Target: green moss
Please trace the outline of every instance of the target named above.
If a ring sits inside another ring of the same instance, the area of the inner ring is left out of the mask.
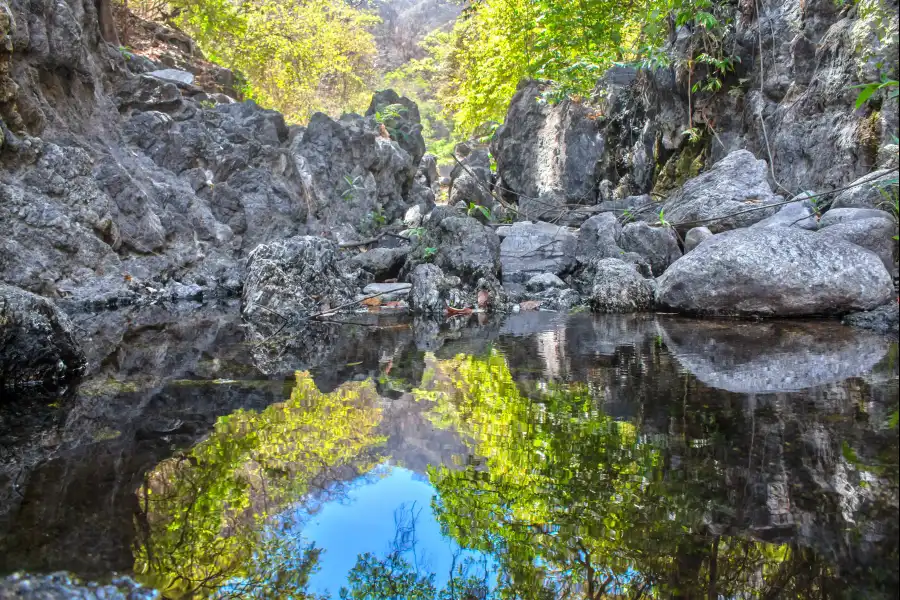
[[[679,151],[670,157],[658,170],[656,181],[653,188],[653,194],[664,195],[676,188],[680,187],[689,179],[697,176],[704,167],[706,158],[707,139],[705,137],[697,141],[687,144]]]

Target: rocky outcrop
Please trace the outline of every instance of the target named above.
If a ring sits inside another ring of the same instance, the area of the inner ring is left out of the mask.
[[[426,262],[432,262],[447,273],[457,276],[467,285],[475,285],[480,278],[497,279],[500,267],[500,239],[493,230],[472,217],[466,216],[448,207],[437,207],[425,221],[425,234],[416,240],[416,244],[409,256],[404,271],[409,274],[417,265]]]
[[[384,126],[373,117],[347,116],[338,121],[316,114],[305,128],[287,126],[281,114],[223,95],[224,79],[207,67],[193,74],[182,62],[159,63],[109,46],[100,38],[95,7],[72,1],[46,6],[36,22],[29,5],[16,2],[0,11],[11,16],[8,33],[14,53],[1,59],[16,88],[3,114],[3,152],[0,156],[0,280],[42,295],[70,298],[93,305],[142,301],[170,288],[195,288],[206,294],[240,291],[248,254],[259,245],[303,234],[323,235],[339,242],[362,240],[384,225],[403,216],[413,202],[414,180],[424,149],[416,106],[388,90],[373,99],[373,108],[396,102],[404,107],[403,117]],[[404,134],[391,139],[390,127]]]
[[[32,384],[53,384],[77,377],[84,372],[86,365],[85,356],[75,340],[72,323],[51,301],[20,289],[0,283],[0,388]]]
[[[402,97],[393,90],[389,89],[376,92],[365,114],[368,117],[374,117],[387,131],[392,139],[396,141],[400,147],[408,153],[412,159],[412,164],[417,168],[425,154],[425,143],[422,133],[421,119],[418,107],[415,103],[406,97]]]
[[[492,176],[489,157],[487,151],[480,149],[475,149],[462,158],[459,164],[455,165],[451,173],[451,179],[449,195],[449,205],[454,206],[460,202],[467,206],[473,204],[493,209],[495,201],[491,193],[492,185]]]
[[[792,202],[784,205],[773,215],[755,223],[751,227],[757,228],[770,227],[797,227],[808,230],[816,230],[819,226],[816,220],[816,208],[813,204],[809,193],[803,193],[793,198]]]
[[[840,314],[856,310],[869,310],[887,302],[894,292],[890,275],[875,255],[849,242],[794,228],[764,228],[735,230],[714,236],[674,263],[659,279],[658,299],[661,305],[678,311],[696,314],[786,316]]]
[[[517,197],[519,214],[525,218],[550,221],[562,212],[566,204],[596,204],[596,168],[604,147],[594,108],[568,99],[554,105],[541,97],[548,88],[537,82],[525,81],[520,86],[511,102],[504,124],[497,130],[492,143],[492,151],[504,184]]]

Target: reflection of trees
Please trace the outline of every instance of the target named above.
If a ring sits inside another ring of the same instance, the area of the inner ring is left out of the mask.
[[[377,461],[372,448],[384,440],[374,432],[381,418],[374,387],[370,382],[348,384],[328,394],[320,394],[307,373],[298,373],[290,399],[259,412],[240,411],[218,420],[213,434],[185,455],[165,461],[148,474],[138,496],[141,509],[135,520],[139,540],[135,549],[135,570],[146,582],[171,597],[184,598],[213,595],[238,597],[309,598],[303,591],[320,551],[285,533],[293,524],[283,516],[275,516],[289,503],[309,494],[337,493],[334,484],[351,479],[372,468]]]
[[[739,433],[714,410],[683,406],[676,435],[643,435],[633,424],[615,421],[598,409],[592,390],[585,385],[561,386],[537,382],[520,390],[513,380],[501,354],[493,353],[481,358],[463,357],[432,364],[431,377],[417,394],[437,401],[433,419],[442,426],[454,426],[473,441],[476,458],[463,471],[437,467],[429,473],[440,495],[435,504],[441,526],[463,546],[490,554],[500,566],[499,593],[503,598],[629,598],[652,597],[695,598],[740,597],[781,598],[842,598],[842,573],[835,562],[781,534],[774,543],[763,543],[740,528],[742,505],[752,503],[751,491],[730,489],[729,482],[737,480],[720,449],[743,443]]]

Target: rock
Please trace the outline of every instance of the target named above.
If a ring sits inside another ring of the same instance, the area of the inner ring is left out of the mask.
[[[820,234],[792,228],[739,229],[714,236],[674,263],[658,280],[658,300],[661,305],[685,313],[721,315],[799,316],[806,315],[840,314],[856,310],[869,310],[887,302],[894,295],[891,277],[876,256],[860,247],[840,239],[829,239]]]
[[[876,209],[886,201],[884,194],[892,188],[896,194],[898,187],[896,170],[884,169],[866,175],[849,184],[851,187],[837,194],[831,205],[831,209],[844,208],[863,208]]]
[[[654,275],[660,275],[674,262],[682,255],[675,232],[671,227],[652,227],[644,222],[634,222],[623,226],[620,242],[622,249],[628,252],[634,252],[645,258],[650,265]]]
[[[434,154],[426,153],[423,157],[419,168],[420,172],[424,175],[427,185],[433,188],[438,186],[440,177],[438,167],[437,158]]]
[[[900,308],[896,302],[893,301],[870,311],[854,313],[846,316],[843,321],[844,324],[854,327],[871,330],[881,334],[893,334],[895,341],[900,331]]]
[[[691,229],[685,234],[684,241],[684,253],[686,254],[695,248],[701,243],[714,235],[707,227],[696,227]]]
[[[490,191],[492,186],[491,178],[490,161],[487,151],[478,149],[470,152],[466,157],[461,160],[461,166],[457,164],[451,173],[451,179],[449,195],[449,204],[454,205],[461,202],[466,208],[471,204],[490,207],[494,204],[494,199]]]
[[[392,248],[377,247],[361,253],[355,254],[348,262],[351,269],[362,269],[372,274],[376,280],[383,280],[397,277],[410,251],[408,246]]]
[[[380,294],[381,301],[391,301],[405,299],[409,294],[412,287],[411,283],[374,283],[366,286],[362,292],[362,296],[371,296],[375,294]]]
[[[765,161],[756,159],[749,151],[740,150],[729,154],[706,172],[688,181],[665,201],[662,208],[666,220],[674,225],[682,233],[697,225],[704,225],[714,233],[749,226],[775,214],[778,208],[760,208],[766,205],[781,202],[782,198],[773,193],[768,182],[768,171]],[[744,212],[754,208],[759,210]]]
[[[849,221],[873,218],[881,218],[890,220],[894,218],[890,213],[882,210],[865,208],[833,208],[824,213],[819,221],[819,228],[825,228],[838,223]]]
[[[67,316],[50,301],[15,287],[0,283],[0,387],[33,384],[52,384],[83,375],[86,365],[85,357],[75,340],[72,325]]]
[[[405,97],[401,96],[391,89],[376,92],[366,112],[367,117],[381,118],[381,123],[393,139],[408,153],[412,160],[412,164],[417,168],[425,153],[425,147],[419,110],[415,102]]]
[[[564,227],[544,222],[518,222],[506,229],[504,238],[500,247],[500,259],[503,281],[523,283],[528,281],[532,276],[546,272],[559,276],[568,273],[575,265],[576,239],[572,232]]]
[[[338,268],[336,263],[337,247],[331,240],[309,236],[298,236],[257,247],[248,258],[248,273],[242,296],[242,316],[262,333],[273,332],[283,326],[284,321],[328,310],[352,301],[358,292],[359,277]]]
[[[593,284],[588,302],[594,312],[609,313],[639,312],[652,309],[654,304],[655,288],[655,282],[651,279],[644,278],[632,265],[621,260],[613,258],[604,258],[591,263],[590,268],[593,274]]]
[[[893,270],[894,262],[894,249],[896,244],[893,238],[897,233],[897,222],[889,218],[864,218],[866,219],[848,220],[831,225],[821,230],[816,234],[824,238],[845,240],[870,251],[878,256],[889,272]]]
[[[568,287],[563,280],[554,274],[550,273],[543,273],[532,277],[526,282],[526,290],[533,292],[538,292],[553,289],[562,289]]]
[[[550,220],[560,215],[567,204],[596,205],[596,166],[603,150],[599,121],[594,117],[594,109],[585,102],[581,103],[567,99],[557,104],[544,101],[540,96],[547,88],[542,84],[528,80],[521,82],[510,104],[504,124],[495,133],[492,144],[492,153],[497,162],[497,169],[507,187],[518,196],[518,209],[525,218]]]
[[[440,220],[437,227],[428,231],[434,242],[432,247],[437,249],[434,255],[434,263],[446,272],[461,278],[464,283],[473,284],[481,277],[495,278],[500,268],[500,240],[492,229],[486,227],[474,218],[465,216],[453,216]]]
[[[705,321],[681,319],[660,319],[659,329],[666,346],[682,367],[708,386],[743,394],[760,394],[795,391],[836,382],[868,373],[887,353],[889,343],[872,334],[854,331],[835,323],[797,323],[775,322],[753,323]]]
[[[412,311],[418,314],[445,315],[448,305],[457,306],[464,303],[459,302],[459,298],[455,298],[452,292],[458,288],[459,278],[447,278],[440,268],[432,264],[419,264],[413,271],[410,277],[411,287],[409,294],[409,304]]]
[[[814,205],[808,198],[811,194],[807,193],[803,193],[794,198],[795,201],[781,207],[776,214],[757,222],[751,226],[755,228],[778,227],[795,227],[810,230],[816,230],[818,227],[815,216],[816,212]]]
[[[191,73],[186,71],[175,69],[163,69],[147,72],[146,75],[159,79],[189,85],[193,84],[194,80],[194,75]]]
[[[577,260],[584,265],[594,258],[620,258],[624,250],[618,245],[622,234],[622,227],[613,213],[605,212],[587,219],[579,228],[575,253]]]
[[[423,211],[421,206],[417,204],[411,207],[404,216],[404,225],[409,228],[414,228],[418,227],[422,224],[423,216]]]
[[[599,205],[575,208],[563,214],[561,218],[556,221],[557,225],[562,225],[568,227],[577,228],[590,218],[604,212],[604,208]]]

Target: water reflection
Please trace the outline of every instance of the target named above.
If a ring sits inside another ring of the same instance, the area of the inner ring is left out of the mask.
[[[26,500],[0,524],[0,571],[44,561],[53,568],[112,570],[86,553],[66,554],[49,539],[31,544],[50,506],[66,506],[66,549],[76,548],[80,524],[103,520],[96,497],[130,517],[91,534],[129,541],[134,575],[171,598],[533,599],[568,598],[893,598],[898,585],[898,533],[897,344],[830,324],[763,324],[707,323],[642,316],[523,316],[470,328],[417,327],[359,330],[309,364],[289,352],[278,360],[292,368],[310,368],[291,374],[286,389],[279,380],[231,382],[214,350],[201,354],[211,381],[179,376],[155,382],[141,406],[162,406],[153,416],[107,425],[93,417],[94,426],[119,432],[42,463],[23,480]],[[53,474],[89,473],[81,504],[54,497]],[[102,407],[135,405],[134,396],[115,396],[106,405],[90,382],[76,401]],[[202,418],[184,416],[205,406],[228,407],[208,432]],[[140,461],[129,454],[153,439],[153,459]],[[241,393],[250,400],[241,411],[233,408]]]

